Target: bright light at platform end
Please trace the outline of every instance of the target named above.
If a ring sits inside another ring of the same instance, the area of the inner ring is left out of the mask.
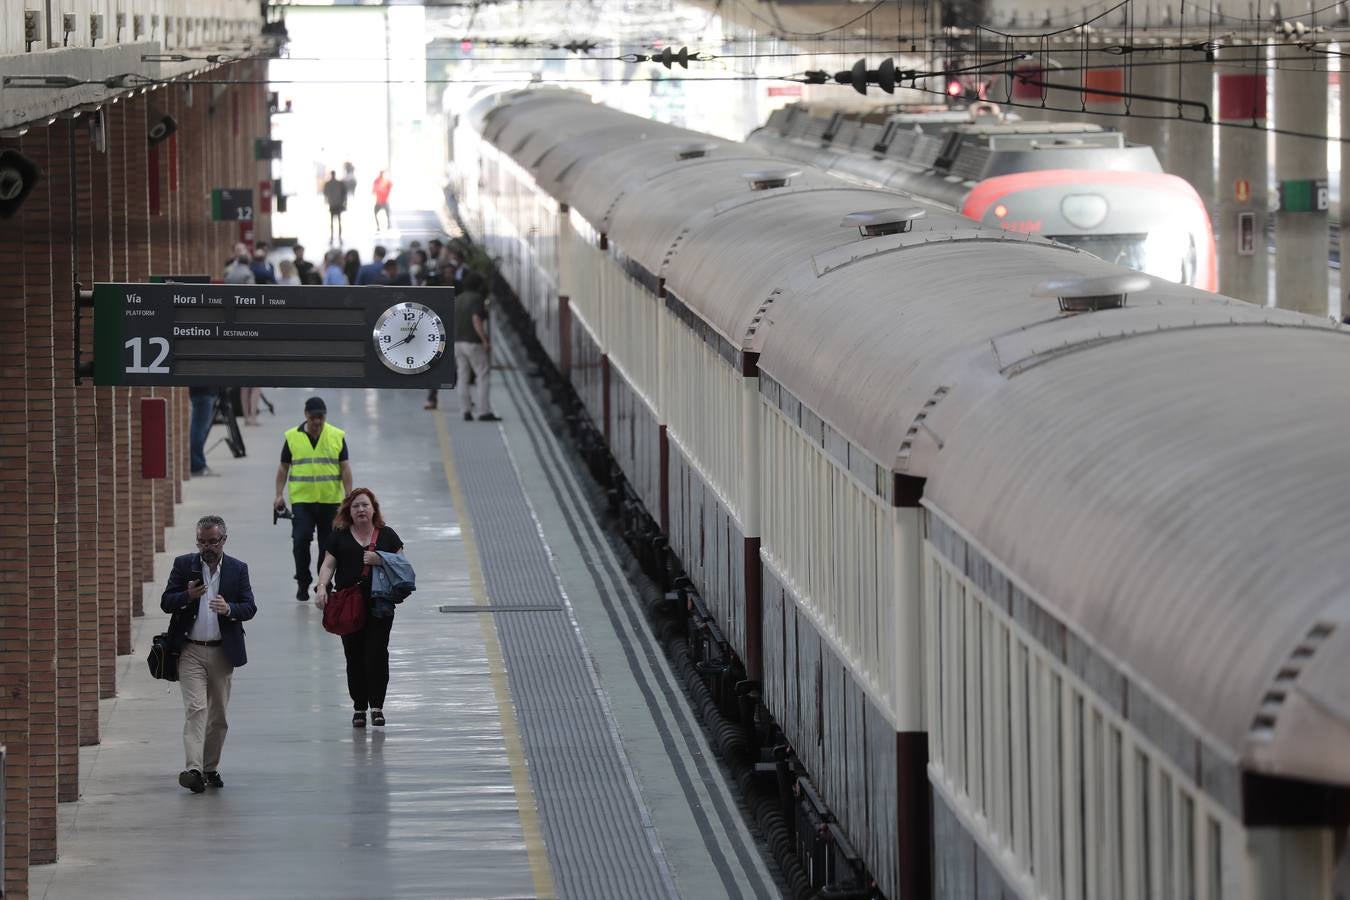
[[[958,97],[963,93],[963,89],[959,82],[954,80],[948,82],[947,87],[947,94],[952,97]]]

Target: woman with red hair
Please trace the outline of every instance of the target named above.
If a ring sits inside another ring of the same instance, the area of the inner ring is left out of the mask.
[[[371,566],[384,564],[377,551],[402,553],[403,542],[396,532],[385,524],[375,495],[366,487],[351,490],[337,511],[319,575],[315,604],[321,611],[327,603],[331,578],[334,591],[359,583],[366,608],[365,624],[358,631],[342,636],[349,692],[354,705],[353,727],[365,728],[368,708],[373,726],[383,726],[387,723],[382,709],[389,679],[388,644],[394,616],[377,617],[371,616]]]

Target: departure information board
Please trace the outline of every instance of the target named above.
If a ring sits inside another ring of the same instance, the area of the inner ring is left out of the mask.
[[[102,283],[94,286],[94,383],[101,385],[144,385],[372,387],[454,387],[453,334],[454,308],[452,287],[377,287]]]

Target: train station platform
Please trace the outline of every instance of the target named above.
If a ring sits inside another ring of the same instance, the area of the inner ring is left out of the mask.
[[[766,898],[780,895],[720,770],[641,615],[641,607],[526,383],[507,358],[492,392],[501,423],[461,422],[456,395],[442,392],[442,411],[424,411],[422,391],[324,390],[331,422],[347,431],[356,485],[371,487],[418,571],[418,590],[399,609],[392,635],[387,728],[353,729],[340,640],[324,631],[312,602],[296,602],[287,522],[273,524],[269,507],[283,430],[300,422],[305,390],[268,390],[277,414],[244,431],[249,455],[233,460],[222,444],[207,457],[219,477],[191,480],[145,596],[146,617],[134,621],[134,653],[119,658],[119,696],[101,704],[102,743],[81,749],[81,799],[60,806],[58,863],[31,869],[31,896],[46,898],[238,897],[275,898]],[[193,550],[195,519],[214,512],[229,523],[228,553],[249,564],[259,612],[247,626],[249,664],[235,672],[219,789],[195,796],[178,786],[183,715],[178,686],[152,680],[143,662],[150,638],[168,623],[157,602],[173,555]]]

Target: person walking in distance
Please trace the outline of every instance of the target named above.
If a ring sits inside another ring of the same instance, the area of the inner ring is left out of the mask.
[[[358,488],[347,495],[335,517],[316,588],[315,605],[321,609],[327,604],[330,579],[336,591],[359,583],[366,608],[365,624],[357,632],[342,636],[349,693],[354,705],[352,727],[365,727],[368,708],[373,726],[386,725],[383,709],[389,678],[388,644],[394,619],[392,615],[378,617],[371,614],[371,567],[384,564],[377,551],[402,553],[403,542],[396,532],[384,522],[377,499],[368,488]]]
[[[213,421],[219,390],[213,387],[193,386],[189,388],[191,411],[189,430],[190,444],[190,473],[193,477],[215,475],[207,466],[205,455],[205,445]]]
[[[383,245],[376,245],[373,249],[371,262],[360,267],[353,283],[357,285],[377,285],[382,283],[383,267],[387,251]]]
[[[305,258],[305,247],[297,243],[293,248],[295,270],[299,277],[299,284],[322,284],[322,271],[316,271],[315,265]]]
[[[169,632],[173,647],[179,653],[178,676],[185,709],[183,736],[186,764],[177,781],[194,794],[225,786],[218,769],[228,726],[226,715],[233,670],[247,663],[242,623],[255,617],[256,605],[246,564],[223,553],[228,534],[226,524],[220,516],[207,515],[196,523],[197,552],[176,557],[161,599],[161,610],[172,615]]]
[[[323,193],[330,212],[330,245],[335,244],[334,231],[336,227],[336,244],[342,244],[342,224],[341,217],[346,208],[347,196],[347,189],[344,183],[338,179],[336,170],[330,170],[329,177],[323,187]]]
[[[465,292],[478,293],[483,299],[483,306],[486,307],[486,298],[489,293],[486,281],[467,266],[463,252],[453,244],[444,248],[437,269],[437,278],[441,284],[452,286],[458,294]],[[438,389],[432,387],[428,392],[424,408],[430,410],[438,408]],[[457,328],[464,328],[455,335],[475,333],[460,316],[458,303],[456,309],[456,318]],[[461,380],[457,386],[464,394],[461,399],[467,401],[468,382]],[[469,420],[472,414],[466,409],[465,421]],[[486,325],[487,317],[485,310],[482,317]],[[490,352],[486,363],[490,366]]]
[[[377,231],[380,230],[379,217],[381,210],[385,216],[385,229],[391,228],[391,217],[389,203],[389,198],[392,188],[392,183],[385,170],[381,170],[372,184],[372,192],[375,198],[374,211],[375,222]]]
[[[307,599],[311,581],[311,544],[317,529],[321,560],[332,530],[333,518],[344,498],[351,491],[352,475],[347,444],[343,430],[326,423],[326,405],[320,397],[310,397],[304,405],[305,421],[285,433],[279,466],[276,474],[274,508],[285,509],[285,493],[289,486],[292,515],[292,541],[297,585],[296,600],[302,602]]]
[[[471,368],[475,377],[477,417],[479,421],[501,421],[491,410],[489,395],[490,355],[490,342],[488,330],[488,316],[483,295],[475,290],[467,289],[455,295],[455,354],[457,377],[464,421],[474,421],[475,403],[467,381]]]

